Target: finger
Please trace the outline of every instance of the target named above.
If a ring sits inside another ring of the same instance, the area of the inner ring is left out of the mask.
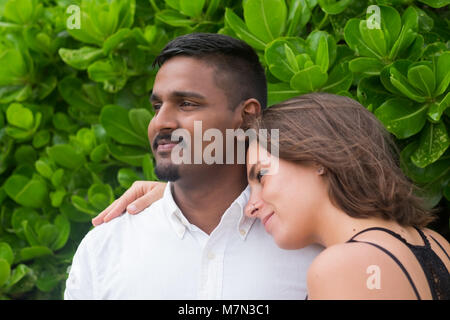
[[[107,213],[103,219],[103,222],[108,222],[117,217],[123,214],[125,210],[127,205],[131,202],[128,198],[124,198],[124,194],[123,196],[119,198],[115,206]]]
[[[113,202],[99,214],[94,218],[91,221],[94,226],[97,226],[103,223],[104,222],[103,220],[104,218],[115,205],[117,202],[117,200],[116,200]]]
[[[139,213],[149,206],[153,203],[161,198],[160,195],[153,190],[136,200],[127,207],[127,211],[131,214],[135,214]]]

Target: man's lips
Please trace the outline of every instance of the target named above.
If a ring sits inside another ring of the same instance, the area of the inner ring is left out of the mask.
[[[172,141],[169,136],[169,139],[165,138],[160,138],[156,140],[154,144],[154,148],[156,152],[167,152],[172,150],[174,146],[175,146],[181,142],[182,140],[181,138],[180,141]]]
[[[156,151],[159,152],[165,152],[170,151],[179,143],[175,143],[171,142],[172,143],[166,143],[158,144]]]

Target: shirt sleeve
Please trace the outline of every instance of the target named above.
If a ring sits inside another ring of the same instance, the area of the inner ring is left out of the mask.
[[[89,238],[86,236],[80,244],[74,256],[67,281],[66,282],[66,286],[64,294],[64,300],[87,300],[96,299],[94,291],[95,283],[94,270],[95,262],[92,258],[88,249]]]

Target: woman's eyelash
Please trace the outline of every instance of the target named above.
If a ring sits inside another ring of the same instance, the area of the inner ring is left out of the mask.
[[[261,182],[262,177],[266,174],[267,174],[268,170],[266,169],[261,169],[261,170],[257,172],[256,176],[258,181]]]

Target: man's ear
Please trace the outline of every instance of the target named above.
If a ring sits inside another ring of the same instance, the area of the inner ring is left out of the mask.
[[[238,128],[240,128],[244,130],[247,130],[253,122],[261,113],[262,108],[258,100],[254,98],[251,98],[244,101],[237,107],[238,109],[236,113],[237,116],[239,116],[239,124]]]

